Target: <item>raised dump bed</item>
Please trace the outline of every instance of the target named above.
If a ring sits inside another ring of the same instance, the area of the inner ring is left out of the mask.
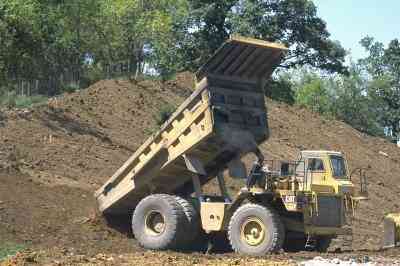
[[[192,95],[184,101],[172,116],[161,128],[157,133],[150,137],[96,193],[100,211],[107,213],[124,213],[132,211],[140,200],[147,195],[159,193],[186,194],[193,192],[192,179],[193,171],[200,175],[200,183],[204,183],[224,169],[229,162],[236,157],[256,149],[258,144],[268,138],[268,130],[267,117],[263,89],[268,79],[281,60],[286,50],[283,46],[258,40],[238,37],[233,37],[222,46],[216,53],[196,74],[198,82]]]

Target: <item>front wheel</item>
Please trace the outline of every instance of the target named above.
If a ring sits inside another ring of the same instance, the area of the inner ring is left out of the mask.
[[[279,251],[282,247],[285,237],[285,232],[284,227],[278,216],[273,209],[268,208],[257,204],[245,204],[237,209],[230,220],[228,231],[228,235],[232,248],[237,252],[243,254],[258,256],[273,252]]]

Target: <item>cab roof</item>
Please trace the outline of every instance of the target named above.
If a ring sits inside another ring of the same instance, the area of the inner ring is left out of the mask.
[[[344,155],[342,153],[337,151],[321,150],[304,150],[306,151],[301,151],[302,156],[303,155],[312,156],[329,155],[333,155],[342,156]]]

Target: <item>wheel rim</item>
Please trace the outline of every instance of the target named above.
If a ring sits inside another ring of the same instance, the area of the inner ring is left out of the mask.
[[[242,241],[248,245],[253,246],[257,246],[261,244],[265,240],[266,232],[266,228],[264,224],[259,218],[255,217],[250,217],[242,224],[240,232],[241,232],[241,237]]]
[[[165,221],[164,217],[160,212],[152,210],[146,215],[145,220],[145,227],[146,233],[155,236],[161,235],[164,231],[165,229]]]

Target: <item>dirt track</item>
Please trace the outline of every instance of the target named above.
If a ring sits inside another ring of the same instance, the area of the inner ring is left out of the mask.
[[[168,103],[176,106],[190,94],[190,78],[182,76],[178,80],[165,83],[146,81],[102,81],[86,90],[51,100],[48,104],[29,110],[6,111],[0,119],[0,205],[0,238],[6,242],[20,243],[39,249],[43,248],[76,249],[75,254],[85,254],[90,257],[100,253],[115,254],[124,254],[143,251],[135,245],[134,240],[121,233],[109,228],[95,213],[95,206],[92,196],[93,191],[101,185],[156,128],[154,117],[161,105]],[[384,213],[399,210],[400,149],[387,141],[367,136],[338,121],[327,120],[306,110],[281,104],[268,100],[269,120],[272,138],[262,145],[262,149],[268,158],[285,159],[295,159],[301,149],[330,149],[344,151],[352,169],[359,167],[368,167],[370,200],[360,204],[354,227],[354,249],[374,250],[380,247],[381,224]],[[289,255],[278,259],[284,261]]]

